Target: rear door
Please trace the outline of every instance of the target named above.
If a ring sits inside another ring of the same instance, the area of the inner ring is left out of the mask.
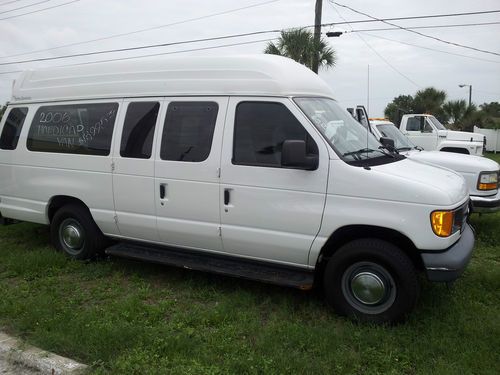
[[[166,99],[162,120],[162,135],[158,138],[155,165],[155,180],[154,193],[157,217],[157,225],[161,242],[172,246],[213,251],[222,251],[222,243],[220,235],[219,186],[219,174],[222,140],[222,134],[228,101],[228,97],[179,97]]]
[[[158,134],[157,125],[161,111],[163,98],[139,98],[141,99],[125,100],[119,121],[123,126],[119,127],[114,144],[114,157],[113,186],[117,224],[122,237],[152,241],[159,241],[156,219],[154,168],[154,141]]]
[[[303,116],[290,99],[282,98],[258,98],[231,98],[226,122],[221,163],[221,218],[223,245],[226,252],[245,257],[301,265],[307,264],[309,249],[320,228],[326,195],[329,161],[328,150],[323,140],[311,123]],[[319,167],[315,170],[303,170],[287,168],[281,165],[281,150],[284,140],[306,140],[308,154],[319,154]]]

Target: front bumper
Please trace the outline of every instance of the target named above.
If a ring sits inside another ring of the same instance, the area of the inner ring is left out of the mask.
[[[494,212],[500,210],[500,190],[498,190],[496,195],[488,196],[482,197],[484,196],[470,196],[472,204],[472,208],[473,212],[483,213],[486,212]]]
[[[464,271],[472,256],[475,240],[473,231],[469,224],[466,224],[464,229],[458,242],[457,242],[449,248],[442,252],[425,252],[421,253],[424,266],[426,271],[427,277],[430,281],[445,282],[450,282],[456,280]]]

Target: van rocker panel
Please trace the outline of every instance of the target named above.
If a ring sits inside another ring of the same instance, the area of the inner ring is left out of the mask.
[[[312,288],[314,281],[314,272],[298,268],[286,267],[269,263],[260,262],[229,256],[217,256],[200,252],[170,247],[157,247],[149,245],[134,243],[123,242],[107,248],[105,252],[109,255],[173,266],[194,270],[219,274],[264,282],[277,285],[292,287],[304,290],[308,290]]]

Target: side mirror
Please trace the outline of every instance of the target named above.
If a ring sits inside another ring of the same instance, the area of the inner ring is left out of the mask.
[[[303,140],[284,140],[282,148],[281,162],[282,166],[300,169],[309,170],[316,170],[319,164],[319,160],[318,155],[314,155],[308,156],[306,152],[306,142]]]
[[[381,137],[380,139],[380,143],[387,149],[390,151],[394,151],[395,149],[395,144],[394,140],[388,137]]]

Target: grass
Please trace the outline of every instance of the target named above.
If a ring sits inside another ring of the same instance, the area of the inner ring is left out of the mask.
[[[500,344],[500,321],[498,317],[500,302],[500,213],[472,217],[477,233],[477,245],[472,261],[465,273],[452,287],[423,281],[421,297],[415,311],[404,325],[389,327],[355,324],[336,315],[323,304],[320,292],[304,292],[180,269],[129,261],[115,258],[97,262],[77,262],[69,260],[50,246],[48,228],[26,223],[0,228],[0,325],[4,330],[24,338],[30,343],[92,365],[91,372],[97,374],[392,374],[500,374],[498,351]]]
[[[496,161],[496,162],[500,163],[500,152],[497,152],[496,154],[492,152],[488,152],[490,153],[486,153],[485,156]]]

